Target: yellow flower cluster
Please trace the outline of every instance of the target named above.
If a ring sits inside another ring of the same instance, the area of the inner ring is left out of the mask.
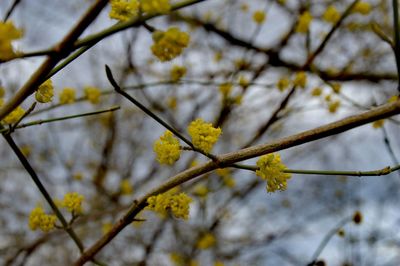
[[[169,12],[171,8],[171,6],[169,0],[141,0],[141,10],[146,13],[158,13],[165,14]]]
[[[202,249],[207,249],[215,245],[216,241],[215,237],[211,234],[210,233],[206,233],[198,240],[197,245],[196,243],[197,248]]]
[[[43,230],[41,231],[47,232],[51,230],[55,227],[56,220],[56,216],[55,215],[51,215],[45,214],[45,213],[42,207],[38,206],[31,211],[29,218],[29,228],[34,231],[38,229]]]
[[[126,21],[132,19],[132,18],[137,16],[139,11],[139,2],[136,0],[112,0],[110,1],[111,5],[111,10],[109,14],[109,18],[116,19],[120,21]]]
[[[323,19],[324,20],[330,23],[336,23],[341,17],[340,13],[339,12],[334,5],[329,5],[325,11],[322,17]]]
[[[36,97],[37,102],[43,103],[47,103],[52,101],[52,98],[54,94],[54,88],[51,80],[49,79],[40,85],[35,94],[35,99]]]
[[[169,61],[175,58],[181,54],[184,48],[188,46],[190,40],[190,36],[186,33],[181,31],[176,27],[170,27],[166,32],[160,31],[155,31],[152,36],[154,43],[151,47],[152,53],[161,61]]]
[[[260,10],[258,10],[253,13],[253,17],[252,17],[254,22],[258,24],[262,24],[265,20],[266,16],[264,11]]]
[[[100,102],[101,91],[98,88],[90,86],[88,86],[84,88],[84,92],[85,98],[89,100],[92,104],[96,104]]]
[[[211,123],[207,123],[203,121],[203,120],[199,118],[191,122],[188,128],[189,135],[191,136],[193,144],[195,147],[205,152],[210,152],[212,149],[214,145],[218,140],[219,137],[222,132],[220,128],[214,128]]]
[[[69,192],[64,195],[64,199],[62,200],[61,205],[62,207],[67,209],[69,212],[73,213],[78,214],[82,213],[82,203],[84,199],[84,196],[76,192]]]
[[[277,190],[284,191],[287,187],[287,180],[290,179],[291,175],[282,171],[287,168],[281,161],[280,155],[277,153],[274,153],[262,156],[257,162],[258,170],[256,170],[256,175],[260,176],[263,179],[267,181],[267,188],[266,186],[268,192],[274,192]]]
[[[70,104],[75,102],[76,92],[74,88],[64,88],[61,92],[59,96],[59,100],[60,104]]]
[[[174,195],[170,193],[165,193],[163,194],[159,194],[155,196],[152,196],[147,199],[148,204],[147,208],[160,214],[164,216],[170,213],[177,218],[181,218],[187,220],[189,217],[189,212],[190,210],[189,205],[192,201],[192,199],[184,193],[180,193]]]
[[[173,65],[172,70],[171,68],[170,76],[172,81],[175,82],[179,81],[180,79],[186,75],[187,69],[185,66]]]
[[[312,16],[310,12],[308,11],[306,11],[301,14],[298,22],[296,28],[296,32],[302,33],[306,33],[308,31],[309,27],[310,24],[312,20]]]
[[[25,114],[25,110],[20,106],[16,107],[11,113],[6,116],[3,120],[6,124],[13,124],[19,121],[24,114]]]
[[[15,55],[11,42],[14,40],[21,38],[23,34],[21,30],[17,29],[13,24],[12,22],[8,21],[6,22],[0,22],[0,60],[8,60],[14,57]]]
[[[179,140],[173,136],[172,132],[171,132],[167,130],[154,144],[153,147],[154,152],[156,153],[157,161],[162,164],[167,164],[171,165],[177,161],[180,157],[181,152],[179,142]]]
[[[371,11],[372,8],[370,4],[366,2],[361,2],[363,1],[359,2],[354,6],[352,11],[358,13],[362,14],[363,15],[368,15]]]

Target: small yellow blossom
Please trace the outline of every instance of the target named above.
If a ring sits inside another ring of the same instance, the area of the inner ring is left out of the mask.
[[[277,190],[284,191],[287,187],[287,181],[292,176],[288,173],[284,173],[283,170],[287,168],[281,161],[280,155],[278,153],[275,153],[262,156],[260,158],[257,162],[258,170],[256,170],[256,175],[260,176],[263,179],[267,181],[267,188],[266,186],[268,192],[274,192]]]
[[[233,188],[236,184],[235,179],[232,177],[231,170],[227,168],[222,168],[224,169],[217,169],[216,172],[219,177],[221,177],[222,181],[225,186],[229,188]]]
[[[376,129],[381,128],[382,128],[384,123],[384,119],[380,119],[380,120],[375,121],[372,123],[372,127]]]
[[[22,145],[20,148],[21,151],[24,156],[27,157],[31,154],[31,147],[28,145]]]
[[[141,10],[146,13],[158,13],[165,14],[169,12],[171,8],[171,6],[169,0],[141,0]]]
[[[4,87],[1,87],[0,85],[0,98],[1,98],[5,96],[5,91]]]
[[[199,264],[197,260],[193,259],[192,258],[189,262],[189,265],[187,266],[199,266]]]
[[[293,83],[296,86],[298,86],[302,88],[306,88],[305,87],[307,83],[307,76],[305,72],[303,71],[296,73]]]
[[[361,1],[361,2],[356,3],[352,11],[358,13],[359,13],[363,15],[368,15],[370,13],[372,8],[370,4],[366,2]]]
[[[110,18],[115,19],[121,21],[126,21],[131,19],[137,16],[139,11],[139,2],[136,0],[110,0],[111,8],[109,15]]]
[[[296,32],[302,33],[306,33],[308,31],[309,27],[310,24],[312,20],[312,16],[310,12],[308,11],[306,11],[301,14],[298,22],[296,28]]]
[[[253,13],[253,17],[252,17],[254,22],[258,24],[262,24],[265,20],[266,16],[264,11],[260,10],[258,10]]]
[[[170,76],[172,81],[175,82],[179,81],[180,79],[186,75],[187,69],[185,66],[173,65],[172,70],[171,68]]]
[[[69,192],[64,195],[64,198],[61,204],[63,206],[62,207],[66,208],[69,212],[78,214],[82,213],[82,203],[84,199],[84,196],[76,192]]]
[[[173,96],[172,96],[167,99],[167,103],[166,103],[169,108],[173,110],[176,110],[178,103],[177,97]]]
[[[325,99],[325,101],[329,103],[329,101],[330,103],[332,99],[332,95],[331,94],[327,94],[329,95],[326,95],[324,99]]]
[[[248,69],[251,65],[249,61],[243,58],[239,58],[234,60],[234,63],[237,68],[237,69],[242,70]]]
[[[214,145],[218,140],[219,137],[222,132],[220,128],[214,128],[211,123],[207,123],[203,120],[199,118],[191,122],[188,128],[189,135],[191,136],[193,144],[195,147],[205,152],[210,152],[212,149]]]
[[[128,179],[123,179],[122,181],[121,179],[120,186],[120,190],[122,195],[128,195],[132,194],[133,190],[133,186],[132,185]]]
[[[54,88],[51,80],[49,79],[43,83],[41,84],[35,94],[35,97],[38,102],[43,103],[47,103],[52,101],[52,98],[54,94]]]
[[[216,52],[214,55],[214,61],[216,62],[220,62],[223,58],[223,53],[221,52]]]
[[[290,81],[288,77],[281,77],[278,81],[276,85],[279,90],[282,91],[283,91],[289,87],[290,83]]]
[[[224,266],[224,263],[220,261],[215,261],[214,264],[214,266]]]
[[[238,82],[241,87],[246,88],[249,86],[249,81],[245,76],[241,75],[239,78],[239,81]]]
[[[169,61],[175,58],[181,54],[184,48],[188,46],[190,40],[190,36],[186,33],[181,31],[176,27],[170,27],[166,32],[160,31],[155,31],[152,36],[154,43],[151,47],[152,53],[161,61]]]
[[[102,231],[103,235],[107,234],[112,228],[113,226],[114,225],[110,222],[105,222],[107,223],[103,223],[102,226]]]
[[[167,130],[154,144],[153,147],[154,152],[156,153],[157,161],[162,164],[167,164],[171,165],[175,163],[180,157],[181,152],[179,142],[179,140],[173,136],[172,132],[171,132]]]
[[[321,95],[322,93],[322,89],[319,87],[314,87],[316,88],[312,89],[311,94],[312,96],[316,97]]]
[[[85,98],[89,100],[92,104],[96,104],[100,102],[101,91],[97,88],[97,87],[87,86],[84,88],[84,92]]]
[[[75,97],[76,92],[74,88],[64,88],[61,92],[59,96],[59,100],[60,104],[69,104],[74,103],[76,95]]]
[[[224,97],[227,97],[230,93],[232,89],[233,85],[230,83],[224,83],[219,86],[219,90]]]
[[[43,230],[41,231],[47,232],[53,229],[54,229],[56,221],[57,220],[55,215],[51,215],[45,214],[45,213],[42,207],[38,206],[31,211],[29,218],[29,228],[34,231],[38,229]]]
[[[244,12],[247,12],[249,9],[249,7],[247,3],[243,3],[240,5],[240,9]]]
[[[331,84],[331,85],[333,92],[337,94],[340,93],[341,89],[341,84],[337,83],[335,83]]]
[[[19,121],[21,118],[25,113],[25,110],[21,107],[19,106],[15,109],[2,120],[7,124],[13,124]]]
[[[215,237],[211,234],[210,233],[206,233],[198,240],[197,245],[196,243],[197,248],[202,249],[207,249],[215,245],[216,241]]]
[[[81,172],[77,172],[73,174],[73,179],[78,180],[82,180],[83,178],[83,174]]]
[[[388,99],[388,103],[392,103],[397,101],[399,97],[400,96],[394,95],[392,96]]]
[[[324,13],[322,17],[323,19],[324,20],[330,23],[335,23],[339,20],[341,16],[339,12],[336,8],[335,6],[331,5],[329,6],[328,6]]]
[[[338,236],[339,236],[343,238],[345,236],[345,232],[343,228],[340,228],[337,232]]]
[[[209,191],[208,187],[206,185],[202,184],[200,184],[196,185],[193,189],[193,194],[199,197],[206,197],[208,195]]]
[[[152,196],[147,199],[148,204],[147,208],[160,214],[164,216],[170,212],[174,217],[179,218],[186,220],[189,218],[189,212],[190,210],[189,205],[192,201],[192,199],[184,193],[181,193],[173,195],[170,193],[162,193],[164,194],[159,194],[155,196]]]
[[[330,102],[328,106],[328,109],[330,113],[335,113],[339,107],[340,107],[341,103],[339,100],[335,100],[337,101]]]
[[[179,266],[183,266],[185,264],[185,260],[181,254],[175,252],[171,252],[173,253],[170,253],[170,260],[175,264],[173,265]]]
[[[23,34],[21,30],[17,29],[12,22],[8,21],[6,22],[0,22],[0,60],[7,60],[12,59],[15,55],[11,42],[14,40],[19,39],[21,38]]]

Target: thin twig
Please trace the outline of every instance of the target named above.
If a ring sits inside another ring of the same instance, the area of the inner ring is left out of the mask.
[[[392,0],[393,12],[393,20],[394,48],[397,70],[398,77],[400,77],[400,34],[399,19],[398,0]],[[398,89],[400,93],[400,84],[399,82]]]
[[[73,115],[53,118],[36,120],[28,123],[21,124],[15,127],[15,129],[23,128],[48,123],[66,120],[83,117],[100,114],[103,113],[108,112],[112,112],[117,110],[120,109],[120,106],[114,106],[116,107],[111,107],[106,109],[90,112]],[[1,133],[8,131],[8,129],[1,129],[0,132]]]
[[[122,89],[117,83],[114,78],[110,68],[106,65],[105,64],[106,74],[108,79],[113,87],[114,87],[115,91],[123,96],[133,103],[136,106],[157,122],[170,131],[176,136],[192,148],[192,150],[200,153],[204,155],[213,160],[216,160],[216,156],[210,153],[207,153],[195,147],[191,141],[181,134],[178,130],[174,128],[142,104],[130,95],[123,90]]]
[[[384,168],[376,170],[370,171],[348,171],[326,170],[315,170],[293,169],[285,169],[281,172],[295,174],[313,175],[346,176],[359,176],[357,177],[366,176],[378,176],[387,175],[400,169],[400,165],[397,165],[393,167],[388,166]],[[257,166],[252,166],[240,164],[235,164],[231,167],[239,169],[252,171],[254,172],[259,169]]]

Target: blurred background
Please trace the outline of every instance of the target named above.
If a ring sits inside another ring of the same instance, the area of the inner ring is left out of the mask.
[[[155,158],[153,143],[166,130],[113,90],[105,76],[104,65],[109,65],[120,85],[143,104],[187,136],[186,128],[191,121],[199,117],[221,128],[223,132],[212,153],[219,154],[274,140],[328,123],[385,103],[398,93],[396,65],[392,49],[382,36],[393,36],[391,0],[365,0],[371,9],[351,12],[337,25],[324,13],[332,5],[341,17],[354,1],[266,0],[208,0],[148,21],[149,25],[161,31],[175,25],[190,35],[190,44],[181,56],[169,62],[161,62],[151,53],[152,35],[145,27],[135,27],[115,34],[101,41],[54,76],[55,97],[53,103],[39,105],[23,122],[33,121],[94,111],[117,105],[122,108],[115,112],[17,129],[13,136],[54,199],[61,198],[67,191],[76,191],[85,196],[83,215],[75,221],[74,228],[86,246],[90,246],[117,221],[133,201],[178,173],[196,164],[207,162],[207,157],[186,150],[174,166],[160,165]],[[318,257],[320,265],[400,265],[399,198],[400,175],[396,172],[386,176],[364,177],[293,175],[285,192],[266,193],[265,182],[251,172],[227,168],[197,178],[179,188],[193,198],[189,221],[161,217],[149,211],[142,211],[139,217],[146,220],[127,227],[95,257],[110,265],[308,265],[325,237],[333,230],[333,235]],[[28,230],[28,214],[38,203],[47,206],[41,195],[5,141],[0,139],[0,170],[0,265],[71,265],[79,256],[79,251],[61,229],[46,233]],[[399,117],[385,120],[280,152],[283,163],[291,169],[370,171],[398,165],[400,141]],[[13,42],[14,50],[27,53],[50,48],[62,39],[94,1],[4,0],[0,2],[0,19],[4,18],[14,2],[18,2],[9,19],[25,33],[22,39]],[[0,85],[5,88],[5,100],[9,99],[28,79],[46,57],[30,57],[0,63]],[[109,5],[83,34],[91,35],[117,23],[108,17]],[[64,87],[75,87],[78,100],[70,105],[58,105],[58,96]],[[99,102],[94,104],[82,98],[84,86],[95,86],[103,92]],[[176,81],[170,73],[175,66],[185,67],[187,73]],[[303,70],[307,77],[305,84],[292,89],[299,74]],[[306,30],[299,29],[306,11],[312,17]],[[361,211],[363,221],[356,225],[351,219],[355,211]],[[326,44],[312,62],[305,63],[325,40]],[[35,100],[31,95],[22,105],[26,110]],[[264,14],[264,19],[254,17],[255,11]],[[245,162],[255,164],[257,158]]]

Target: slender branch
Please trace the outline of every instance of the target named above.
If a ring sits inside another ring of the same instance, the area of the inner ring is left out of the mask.
[[[4,22],[8,20],[8,19],[11,15],[15,9],[21,2],[21,0],[14,0],[13,4],[11,6],[7,12],[3,20]]]
[[[400,78],[400,34],[399,19],[398,0],[392,0],[393,12],[393,18],[394,44],[394,50],[396,62],[397,70],[398,77]],[[398,90],[400,91],[400,83],[398,86]]]
[[[154,13],[143,16],[138,17],[140,18],[135,18],[126,22],[121,22],[114,25],[106,29],[94,34],[88,36],[76,41],[73,46],[73,50],[80,48],[85,48],[80,50],[82,55],[86,51],[92,47],[97,43],[105,38],[110,36],[114,34],[129,28],[141,26],[144,22],[150,19],[163,15],[158,13]],[[49,49],[23,53],[17,54],[13,59],[31,57],[47,55],[51,56],[57,52],[52,48]],[[170,11],[175,11],[207,0],[186,0],[172,6]],[[73,60],[68,60],[68,63]]]
[[[255,146],[237,151],[217,156],[218,162],[213,161],[209,161],[203,164],[188,169],[168,179],[168,181],[148,193],[138,200],[134,201],[130,208],[126,213],[113,227],[108,233],[103,236],[81,255],[81,257],[76,261],[75,265],[82,265],[94,256],[134,219],[137,214],[147,206],[147,199],[151,196],[166,192],[172,188],[221,167],[228,166],[235,163],[262,155],[290,148],[296,146],[341,133],[376,120],[386,118],[400,113],[400,101],[386,104],[369,111],[356,115],[351,116],[326,125],[267,143]]]
[[[107,77],[113,87],[114,87],[115,91],[123,96],[133,103],[136,106],[152,118],[157,122],[170,131],[188,145],[189,145],[192,150],[200,153],[204,155],[213,160],[217,160],[215,156],[216,155],[210,154],[212,153],[207,153],[195,147],[191,141],[184,136],[176,129],[171,126],[161,118],[154,113],[142,104],[127,93],[124,91],[122,89],[117,83],[114,78],[110,68],[106,65],[105,68]]]
[[[378,176],[387,175],[400,169],[400,165],[397,165],[393,167],[388,166],[384,168],[376,170],[370,171],[347,171],[325,170],[315,170],[293,169],[284,169],[283,172],[288,173],[294,174],[315,175],[327,175],[332,176],[330,175],[339,176]],[[248,170],[254,172],[259,169],[257,166],[252,166],[240,164],[235,164],[231,166],[238,169]]]
[[[112,112],[117,110],[120,109],[120,106],[117,106],[113,107],[101,110],[90,112],[73,115],[60,117],[45,119],[36,120],[28,123],[21,124],[15,127],[15,129],[28,127],[48,123],[60,121],[77,118],[95,115],[107,112]],[[8,131],[8,129],[4,128],[5,129],[0,129],[0,133],[3,133]]]
[[[166,122],[155,114],[150,110],[124,91],[122,89],[117,83],[114,78],[110,68],[106,65],[105,64],[106,73],[107,77],[111,84],[114,88],[116,92],[120,94],[126,98],[130,101],[145,113],[156,121],[164,127],[172,132],[183,141],[188,145],[193,148],[195,148],[194,147],[190,140],[189,140],[181,134],[176,129],[171,126]]]
[[[6,140],[20,161],[23,166],[31,177],[37,187],[61,223],[65,231],[67,232],[78,247],[81,252],[84,250],[84,246],[76,234],[73,230],[68,224],[66,220],[54,202],[31,165],[28,161],[12,138],[10,134],[3,134],[3,136]],[[1,126],[0,126],[2,130],[5,129]]]

